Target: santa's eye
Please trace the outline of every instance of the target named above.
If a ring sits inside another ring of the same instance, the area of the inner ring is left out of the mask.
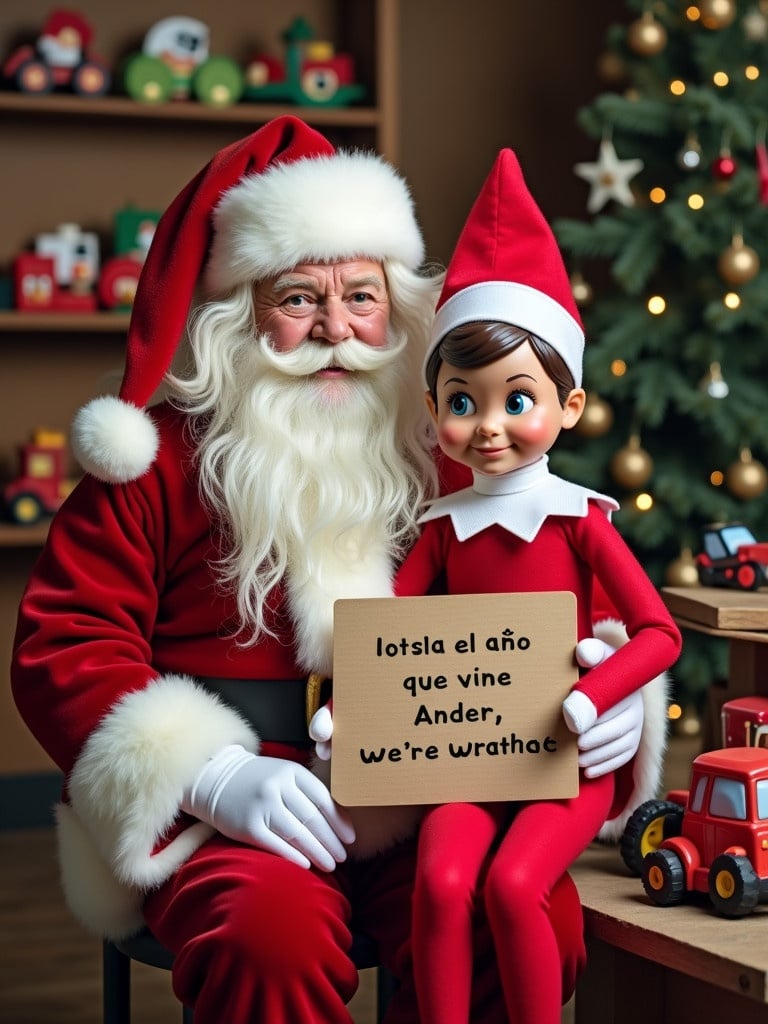
[[[506,402],[506,411],[509,415],[516,416],[526,412],[533,408],[534,402],[532,396],[525,392],[519,391],[515,391],[508,396]]]

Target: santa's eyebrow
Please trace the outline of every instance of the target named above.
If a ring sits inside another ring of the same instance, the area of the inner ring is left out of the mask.
[[[365,287],[377,287],[386,290],[386,286],[384,280],[376,274],[371,274],[349,280],[345,284],[345,290],[353,290]]]
[[[276,279],[273,285],[273,291],[281,291],[293,288],[303,288],[307,290],[317,290],[317,285],[310,277],[287,274]]]

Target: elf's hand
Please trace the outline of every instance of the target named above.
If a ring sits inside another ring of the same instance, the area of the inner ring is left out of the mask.
[[[327,704],[317,710],[311,719],[308,730],[310,738],[315,741],[315,751],[318,758],[325,761],[330,760],[331,754],[331,739],[333,734],[332,699]]]

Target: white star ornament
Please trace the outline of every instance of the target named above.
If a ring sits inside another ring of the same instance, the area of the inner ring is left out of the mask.
[[[592,186],[586,207],[591,214],[597,212],[611,199],[627,207],[634,205],[634,197],[629,186],[629,181],[643,169],[643,160],[638,159],[620,160],[611,141],[603,140],[600,145],[598,161],[578,163],[574,167],[574,172]]]

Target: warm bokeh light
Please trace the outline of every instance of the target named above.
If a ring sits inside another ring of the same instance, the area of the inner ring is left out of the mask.
[[[687,7],[685,13],[686,18],[690,21],[693,22],[700,20],[701,14],[700,9],[696,5],[692,4]]]
[[[659,295],[649,297],[647,304],[648,311],[653,315],[661,315],[666,309],[666,302],[664,298]]]
[[[677,79],[670,82],[669,89],[672,94],[676,96],[680,96],[684,94],[686,90],[686,84],[681,80]]]
[[[614,376],[619,377],[623,376],[626,372],[627,368],[626,363],[620,359],[616,359],[611,364],[611,372]]]
[[[666,199],[666,192],[661,186],[656,186],[650,190],[649,197],[652,202],[656,204],[662,204]]]
[[[644,512],[650,510],[654,504],[652,496],[646,492],[641,492],[636,497],[634,502],[637,509]]]
[[[681,718],[683,712],[681,706],[676,703],[672,703],[669,707],[667,713],[669,719],[673,721]]]
[[[693,193],[688,198],[688,205],[691,210],[700,210],[704,205],[704,198],[701,194]]]
[[[748,65],[745,69],[745,76],[748,80],[753,81],[759,78],[760,74],[760,70],[757,66],[753,65]]]
[[[715,86],[720,87],[724,87],[728,85],[730,80],[728,74],[724,71],[716,71],[713,75],[713,82]]]
[[[714,470],[710,475],[709,479],[711,484],[716,487],[722,486],[724,482],[724,473],[719,470]]]
[[[728,309],[733,310],[738,309],[741,304],[741,298],[736,292],[728,292],[723,298],[723,303]]]

